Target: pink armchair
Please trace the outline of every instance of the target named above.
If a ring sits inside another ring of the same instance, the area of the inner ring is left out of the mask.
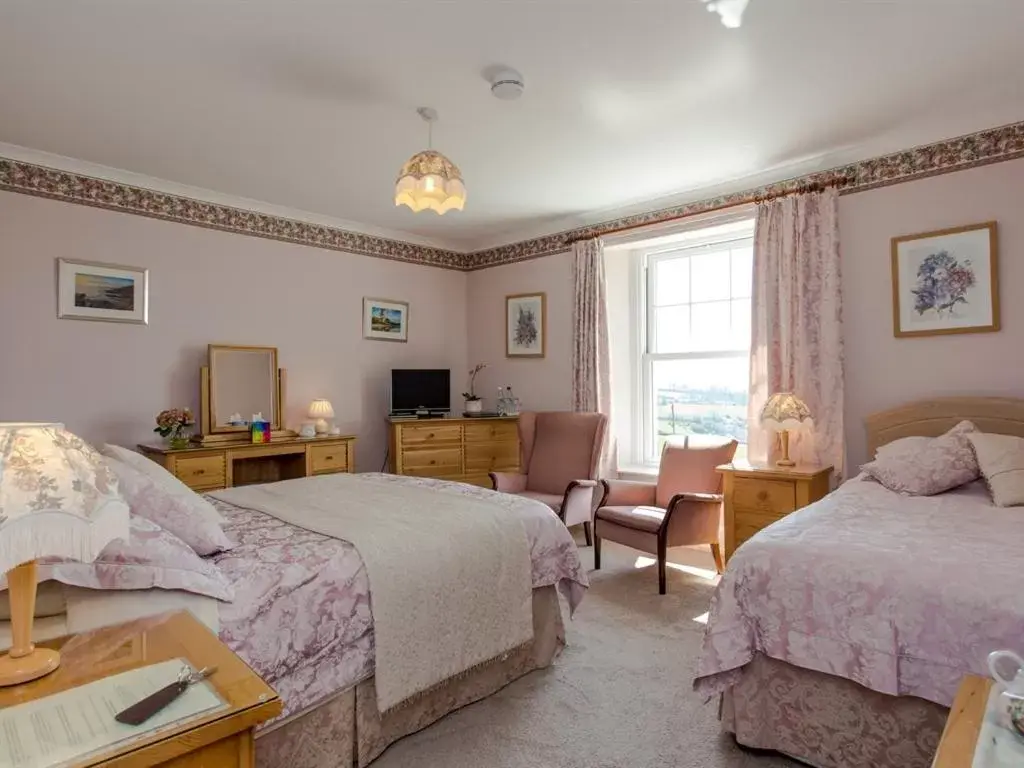
[[[518,426],[523,474],[489,473],[494,490],[528,497],[541,501],[553,509],[568,528],[582,523],[588,547],[592,542],[592,520],[598,489],[604,490],[598,481],[599,462],[607,426],[607,416],[597,413],[555,412],[521,413]]]
[[[666,444],[662,454],[657,482],[604,481],[606,498],[595,514],[594,560],[596,569],[600,568],[601,540],[605,538],[656,556],[658,561],[659,593],[666,594],[666,549],[677,546],[709,544],[719,574],[723,569],[719,535],[722,515],[721,475],[715,471],[716,466],[732,461],[737,445],[736,441],[711,447],[689,447],[688,442],[682,446]]]

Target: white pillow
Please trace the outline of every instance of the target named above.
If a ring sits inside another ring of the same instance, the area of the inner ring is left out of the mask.
[[[881,458],[908,451],[922,450],[928,446],[935,438],[923,436],[907,436],[909,437],[899,438],[879,447],[876,451],[875,458]]]
[[[178,498],[188,507],[189,511],[207,520],[219,523],[226,522],[225,518],[218,512],[214,506],[157,463],[136,452],[117,445],[105,444],[100,452],[107,457],[120,461],[137,470],[148,477],[159,487]]]
[[[1001,507],[1024,505],[1024,438],[990,433],[975,433],[967,435],[973,447],[981,470],[987,482],[995,504]]]

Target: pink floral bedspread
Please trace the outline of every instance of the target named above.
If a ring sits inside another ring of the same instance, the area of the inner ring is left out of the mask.
[[[949,707],[964,673],[986,675],[986,656],[1001,647],[1021,651],[1024,634],[1024,571],[1021,556],[1024,539],[1024,509],[995,507],[981,481],[935,497],[904,497],[866,478],[854,478],[828,497],[766,528],[736,551],[713,597],[693,688],[708,697],[727,689],[756,652],[805,668],[836,675],[889,695],[913,695]]]
[[[268,515],[209,498],[227,520],[223,529],[238,546],[212,558],[234,587],[235,599],[220,606],[220,638],[278,692],[284,703],[283,716],[295,713],[373,674],[374,643],[368,579],[359,554],[351,544],[293,526]],[[497,501],[522,520],[530,545],[534,588],[556,585],[575,611],[589,583],[571,535],[550,509],[538,502],[465,485],[429,479],[383,475],[373,475],[400,483]]]

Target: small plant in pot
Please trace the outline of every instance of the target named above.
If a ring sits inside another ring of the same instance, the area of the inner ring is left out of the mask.
[[[483,401],[475,392],[475,381],[477,376],[483,369],[487,367],[487,363],[478,363],[473,369],[469,371],[469,387],[467,392],[462,393],[465,401],[464,409],[466,413],[481,413],[483,409]]]

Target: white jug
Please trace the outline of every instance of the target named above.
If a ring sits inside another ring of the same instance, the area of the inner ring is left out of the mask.
[[[990,653],[988,657],[988,666],[993,677],[1004,689],[1000,696],[1000,708],[1003,717],[1007,718],[1010,722],[1002,724],[1008,725],[1015,729],[1020,735],[1024,736],[1024,659],[1013,651],[1001,650]],[[1001,663],[1006,661],[1014,662],[1017,668],[1013,678],[1007,678],[1000,669]]]

